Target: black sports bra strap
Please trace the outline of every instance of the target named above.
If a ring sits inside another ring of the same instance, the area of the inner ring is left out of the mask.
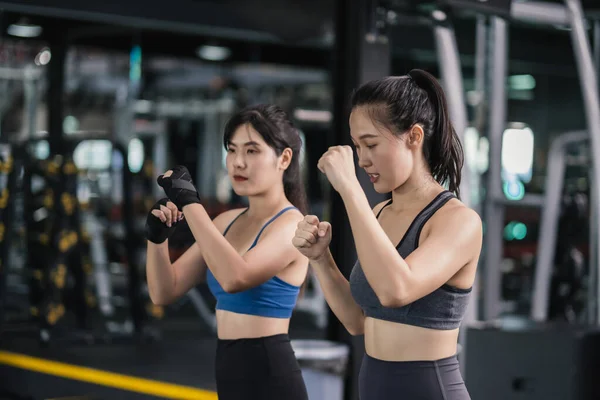
[[[444,190],[435,197],[426,207],[421,210],[413,220],[399,243],[396,247],[399,248],[408,240],[411,244],[415,239],[417,240],[424,225],[431,216],[449,200],[455,197],[453,193],[446,190]],[[380,210],[377,215],[377,219],[384,208],[392,203],[392,198]]]
[[[417,247],[420,235],[423,228],[428,221],[435,213],[451,199],[455,198],[455,196],[452,192],[445,190],[437,196],[419,213],[407,231],[405,237],[414,237],[414,248]]]
[[[380,215],[383,210],[384,209],[391,204],[392,204],[392,199],[390,199],[379,211],[376,216],[376,219],[378,219]]]

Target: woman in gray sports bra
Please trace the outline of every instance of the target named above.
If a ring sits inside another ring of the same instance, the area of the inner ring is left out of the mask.
[[[482,225],[478,215],[458,200],[463,153],[459,139],[451,123],[443,90],[435,78],[423,70],[412,70],[407,76],[389,77],[364,84],[353,94],[350,128],[360,165],[366,172],[378,193],[391,193],[391,200],[371,208],[356,176],[352,149],[348,146],[331,147],[319,160],[318,167],[343,199],[352,230],[358,258],[348,281],[338,269],[328,248],[332,230],[328,222],[319,221],[316,216],[307,216],[299,223],[293,243],[310,260],[330,307],[351,334],[364,336],[366,350],[359,375],[360,400],[466,400],[470,397],[461,375],[456,354],[459,328],[467,307],[481,249]]]

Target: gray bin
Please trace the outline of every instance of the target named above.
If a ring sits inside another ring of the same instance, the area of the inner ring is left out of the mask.
[[[343,344],[324,340],[292,340],[292,345],[297,359],[301,367],[303,376],[307,387],[309,400],[343,400],[344,376],[346,372],[349,355],[349,347]]]

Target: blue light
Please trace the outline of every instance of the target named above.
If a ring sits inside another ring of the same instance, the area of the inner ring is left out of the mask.
[[[520,200],[524,197],[525,193],[525,188],[522,182],[517,180],[510,181],[505,181],[503,184],[503,191],[507,199],[515,201]]]
[[[516,241],[517,240],[522,240],[526,237],[527,233],[527,228],[525,224],[521,222],[516,222],[512,228],[512,234]]]
[[[511,221],[505,226],[504,231],[504,239],[508,241],[516,240],[519,241],[524,239],[527,235],[527,227],[524,223],[516,221]]]
[[[140,46],[134,46],[130,53],[130,80],[135,81],[140,80],[141,76],[142,51]]]

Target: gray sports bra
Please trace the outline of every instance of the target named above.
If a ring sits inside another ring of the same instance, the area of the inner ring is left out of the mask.
[[[382,306],[366,278],[358,259],[350,275],[350,286],[353,297],[357,303],[362,309],[366,316],[399,323],[440,330],[451,330],[459,327],[465,313],[469,300],[471,289],[460,289],[445,284],[428,295],[402,307],[394,308]],[[397,247],[399,253],[404,259],[417,248],[421,231],[424,225],[435,212],[455,196],[450,192],[444,191],[428,204],[417,216],[413,221]],[[391,199],[378,213],[377,218],[383,209],[392,203]]]

